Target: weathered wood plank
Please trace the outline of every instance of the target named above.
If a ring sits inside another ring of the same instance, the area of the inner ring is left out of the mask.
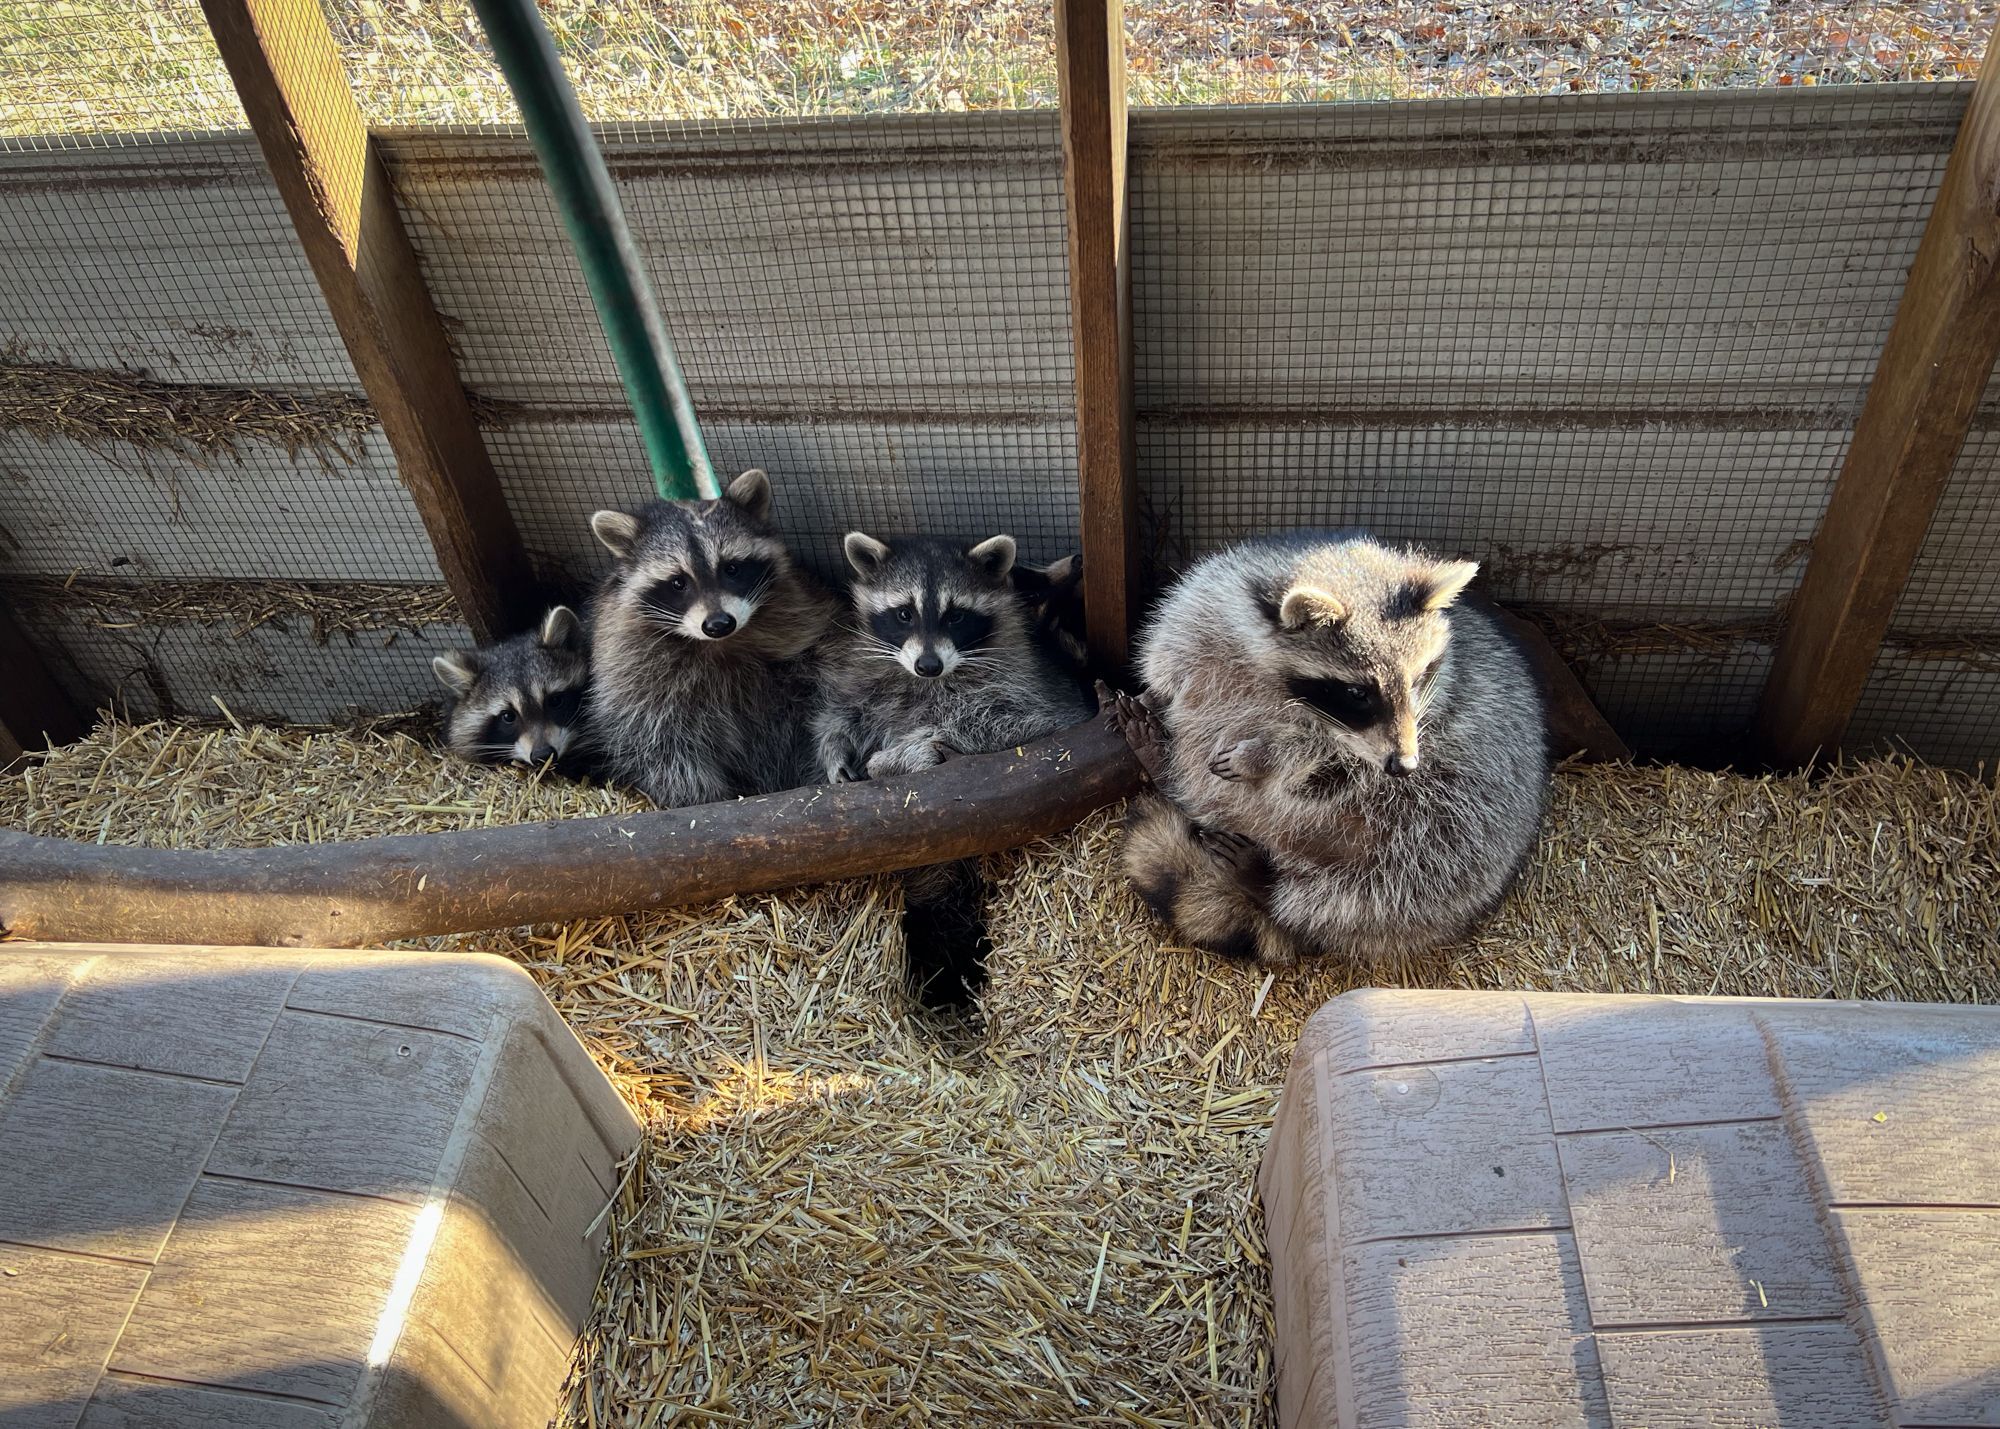
[[[1993,196],[2000,183],[2000,37],[1996,37],[1966,113],[1841,473],[1821,523],[1757,719],[1756,736],[1773,762],[1794,766],[1837,752],[2000,352],[2000,213]]]
[[[1340,1424],[1539,1425],[1599,1429],[1609,1423],[1574,1241],[1566,1231],[1515,1235],[1394,1239],[1346,1247],[1343,1262],[1347,1340],[1339,1363],[1322,1371],[1336,1376]]]
[[[45,440],[0,431],[0,465],[11,477],[0,499],[0,523],[11,540],[1,540],[7,573],[65,575],[77,572],[151,577],[437,582],[440,572],[423,526],[400,484],[393,452],[380,433],[366,433],[354,443],[354,461],[345,452],[289,453],[279,446],[248,442],[239,460],[223,458],[199,464],[180,453],[115,446],[93,449],[63,437]]]
[[[1530,1006],[1546,1074],[1554,1128],[1558,1132],[1628,1128],[1775,1117],[1781,1112],[1760,1035],[1748,1011],[1697,1006],[1661,998],[1607,1000],[1580,995],[1536,997]]]
[[[427,625],[418,630],[370,630],[315,639],[308,621],[297,618],[239,633],[228,625],[156,624],[134,629],[106,629],[85,609],[49,608],[30,617],[37,639],[63,648],[95,697],[137,719],[164,717],[215,718],[218,696],[239,719],[337,725],[359,713],[407,710],[436,699],[441,692],[429,659],[473,643],[463,625]]]
[[[76,1422],[148,1273],[144,1268],[13,1246],[0,1246],[0,1411],[0,1422],[14,1429],[67,1429]]]
[[[97,959],[81,972],[52,1021],[43,1046],[51,1054],[87,1062],[236,1083],[245,1078],[284,1001],[288,981],[265,957],[234,951],[205,950],[198,953],[166,953],[142,961],[118,957]]]
[[[1678,1329],[1671,1332],[1599,1335],[1596,1342],[1612,1412],[1618,1425],[1660,1429],[1766,1429],[1790,1424],[1818,1429],[1882,1429],[1887,1413],[1867,1372],[1865,1355],[1852,1327],[1843,1323],[1765,1325],[1734,1329]],[[1673,1243],[1648,1232],[1646,1237],[1656,1245]]]
[[[1069,827],[1087,814],[1138,789],[1140,766],[1107,716],[1015,751],[954,759],[914,777],[809,788],[691,809],[300,847],[220,851],[122,849],[44,839],[0,828],[0,928],[24,937],[77,941],[191,941],[277,946],[354,946],[430,933],[568,920],[939,862],[1012,847]]]
[[[1774,1122],[1743,1125],[1570,1135],[1560,1138],[1562,1173],[1586,1279],[1593,1322],[1597,1327],[1840,1316],[1847,1303],[1806,1177],[1783,1127]]]
[[[0,1109],[0,1240],[138,1261],[151,1261],[159,1254],[230,1108],[235,1089],[181,1078],[44,1059],[35,1063]]]
[[[1354,1072],[1331,1079],[1322,1094],[1329,1154],[1339,1168],[1339,1219],[1343,1234],[1356,1241],[1406,1236],[1461,1235],[1568,1226],[1569,1218],[1555,1142],[1550,1132],[1540,1062],[1528,1056]]]
[[[390,181],[347,84],[326,18],[315,0],[203,0],[203,8],[324,295],[433,543],[441,569],[474,633],[485,640],[526,627],[538,612],[539,593],[456,371],[444,331],[399,218]]]
[[[1437,992],[1416,1003],[1392,991],[1357,988],[1323,1007],[1306,1022],[1295,1057],[1298,1062],[1324,1055],[1328,1070],[1336,1074],[1364,1069],[1460,1058],[1518,1056],[1537,1049],[1525,1004],[1486,993]]]
[[[331,1408],[269,1396],[199,1387],[110,1372],[102,1378],[76,1429],[170,1429],[174,1426],[199,1426],[203,1429],[338,1429],[339,1418]]]
[[[1994,1328],[2000,1322],[2000,1216],[1989,1211],[1841,1210],[1831,1216],[1851,1268],[1865,1334],[1887,1389],[1895,1424],[1918,1426],[2000,1426],[2000,1374]]]
[[[461,1038],[345,1017],[288,1011],[280,1015],[207,1163],[211,1173],[325,1190],[379,1196],[421,1205],[435,1196],[445,1142],[465,1100],[479,1054],[477,1045]],[[316,1084],[315,1095],[302,1098],[297,1090],[306,1075]]]
[[[42,1031],[73,980],[86,966],[73,959],[30,955],[11,948],[6,956],[0,956],[0,1098],[4,1096],[37,1048]]]
[[[57,683],[9,607],[0,602],[0,670],[6,673],[0,681],[0,771],[9,767],[27,753],[74,740],[88,732],[89,724]]]
[[[1078,443],[1078,467],[1088,640],[1093,657],[1109,670],[1124,666],[1137,611],[1139,559],[1137,532],[1136,449],[1133,430],[1133,358],[1126,174],[1127,115],[1122,0],[1056,0],[1056,45],[1061,104]]]
[[[1903,1017],[1889,1012],[1864,1027],[1799,1025],[1785,1019],[1767,1019],[1768,1034],[1789,1116],[1817,1167],[1827,1198],[1835,1204],[1983,1205],[2000,1208],[2000,1138],[1993,1134],[1995,1108],[2000,1106],[2000,1027],[1987,1022],[1944,1025],[1917,1012]]]
[[[419,1212],[413,1207],[382,1200],[203,1177],[191,1198],[111,1358],[109,1369],[188,1382],[263,1391],[334,1405],[345,1405],[352,1395]]]

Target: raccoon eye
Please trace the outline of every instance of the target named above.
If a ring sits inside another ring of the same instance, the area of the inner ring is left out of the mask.
[[[1373,692],[1370,687],[1352,683],[1343,685],[1342,692],[1346,698],[1359,704],[1364,703],[1372,698]]]
[[[684,592],[688,587],[689,582],[686,576],[676,574],[666,583],[674,592]]]
[[[963,623],[964,611],[953,609],[946,614],[944,622],[947,626],[957,626]]]
[[[913,622],[915,614],[913,606],[906,604],[896,608],[894,613],[899,621],[904,624],[909,624]]]
[[[726,576],[734,577],[741,572],[741,562],[733,560],[725,563],[722,568],[722,573]]]
[[[503,725],[512,726],[516,723],[518,715],[515,710],[508,708],[499,712],[498,719]]]
[[[566,723],[576,714],[582,697],[582,689],[569,689],[552,694],[547,697],[546,708],[551,717],[562,723]]]

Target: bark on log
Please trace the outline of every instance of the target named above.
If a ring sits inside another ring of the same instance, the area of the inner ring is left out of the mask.
[[[954,759],[917,777],[811,788],[695,808],[327,844],[240,850],[157,850],[84,844],[0,830],[0,932],[38,940],[338,947],[651,909],[994,852],[1058,832],[1138,788],[1142,771],[1107,715],[1088,723],[1017,751]]]

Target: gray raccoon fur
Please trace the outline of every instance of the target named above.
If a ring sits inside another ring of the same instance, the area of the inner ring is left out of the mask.
[[[810,574],[799,569],[768,523],[772,492],[764,472],[752,470],[733,480],[719,501],[651,502],[637,512],[599,511],[591,529],[616,559],[592,606],[592,688],[590,716],[606,777],[637,789],[663,808],[693,805],[818,782],[810,737],[815,647],[828,636],[838,605]]]
[[[554,759],[562,773],[580,773],[586,762],[587,724],[583,711],[590,671],[587,638],[575,613],[566,606],[549,609],[536,629],[477,650],[452,652],[432,659],[433,670],[453,697],[443,720],[444,741],[454,755],[475,762],[541,765]]]
[[[1013,538],[1000,535],[968,548],[932,538],[885,543],[855,531],[845,538],[845,552],[856,573],[851,592],[852,612],[844,640],[824,671],[822,705],[814,726],[820,765],[829,782],[915,772],[951,755],[994,751],[1045,736],[1091,716],[1092,701],[1029,637],[1026,610],[1008,579],[1016,555]]]
[[[1141,670],[1168,739],[1161,788],[1174,807],[1142,806],[1130,822],[1126,869],[1149,901],[1204,945],[1283,964],[1304,950],[1373,958],[1424,951],[1460,937],[1496,908],[1532,852],[1547,802],[1549,770],[1541,699],[1528,662],[1488,607],[1459,597],[1478,567],[1384,545],[1360,533],[1304,534],[1248,542],[1197,563],[1171,589],[1142,635]]]

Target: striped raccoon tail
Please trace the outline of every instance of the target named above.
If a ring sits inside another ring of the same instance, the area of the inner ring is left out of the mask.
[[[956,1008],[971,1005],[984,987],[990,943],[985,923],[985,887],[976,858],[914,868],[903,875],[907,987],[923,1007]]]
[[[1298,960],[1298,942],[1269,916],[1265,903],[1275,871],[1265,850],[1239,836],[1197,826],[1172,804],[1156,797],[1137,800],[1127,820],[1122,858],[1126,873],[1147,905],[1188,944],[1234,959],[1282,966]]]

